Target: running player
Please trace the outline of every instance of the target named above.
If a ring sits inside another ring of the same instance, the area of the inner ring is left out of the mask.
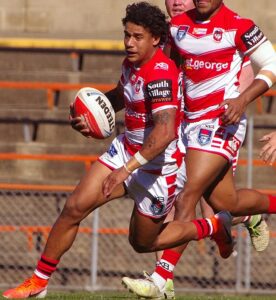
[[[195,9],[172,19],[171,24],[171,48],[180,55],[184,62],[183,66],[185,89],[185,106],[187,119],[183,124],[183,137],[187,146],[186,160],[188,181],[176,204],[177,209],[176,220],[186,219],[184,215],[190,205],[189,211],[193,211],[202,194],[216,210],[226,209],[236,216],[261,213],[276,213],[275,196],[266,196],[252,190],[243,189],[236,192],[233,177],[233,170],[239,149],[244,139],[246,124],[243,114],[248,104],[272,86],[276,79],[276,57],[272,45],[265,37],[261,31],[251,20],[243,19],[226,7],[221,0],[194,0]],[[165,250],[160,264],[152,276],[152,281],[146,280],[139,280],[131,288],[138,296],[141,289],[149,290],[148,298],[153,298],[160,294],[168,278],[172,278],[172,272],[183,250],[182,246],[172,250]],[[239,78],[243,61],[246,54],[252,61],[258,65],[260,71],[250,86],[239,91]],[[256,230],[261,219],[250,229],[255,237],[259,236]]]
[[[174,63],[167,58],[159,46],[165,42],[168,27],[165,16],[160,9],[144,1],[127,6],[125,19],[123,18],[126,58],[123,63],[121,79],[116,88],[106,94],[117,111],[125,107],[125,132],[114,139],[108,151],[102,155],[99,159],[84,176],[67,201],[60,215],[52,228],[42,255],[32,276],[17,287],[3,293],[4,298],[16,298],[45,297],[49,278],[56,269],[58,263],[62,256],[73,244],[81,221],[98,207],[116,198],[122,197],[127,192],[134,199],[135,203],[130,223],[130,233],[129,240],[134,249],[139,252],[151,252],[177,246],[191,240],[197,240],[211,235],[219,246],[227,244],[230,252],[232,251],[231,226],[231,215],[225,212],[208,219],[202,219],[187,223],[175,221],[163,226],[163,222],[167,214],[173,205],[177,191],[176,178],[182,158],[177,146],[177,128],[179,116],[179,73]]]

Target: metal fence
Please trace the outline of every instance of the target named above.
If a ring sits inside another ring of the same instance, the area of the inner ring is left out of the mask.
[[[77,238],[72,248],[64,256],[57,271],[52,277],[50,284],[50,289],[96,290],[121,289],[121,276],[127,276],[139,277],[143,270],[153,271],[155,260],[154,254],[138,254],[134,252],[128,242],[128,224],[133,205],[133,201],[127,198],[122,198],[109,203],[86,218],[81,225]],[[276,293],[275,269],[274,262],[276,258],[276,241],[275,237],[276,223],[276,218],[272,215],[268,220],[271,232],[271,240],[268,249],[262,253],[255,252],[251,247],[246,230],[242,227],[233,227],[237,243],[235,252],[227,261],[220,258],[214,243],[208,239],[197,242],[191,242],[176,269],[175,276],[175,286],[177,290],[196,291],[225,292],[229,291],[263,293]],[[71,192],[56,192],[29,190],[30,191],[5,189],[0,192],[0,238],[1,242],[0,253],[0,288],[4,289],[15,285],[32,274],[40,255],[51,227],[61,210],[65,200]]]

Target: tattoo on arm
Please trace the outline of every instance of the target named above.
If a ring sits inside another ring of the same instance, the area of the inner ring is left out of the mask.
[[[155,115],[154,118],[154,123],[157,124],[163,125],[168,124],[170,118],[170,114],[168,112],[164,111],[165,112],[161,112]]]
[[[151,136],[149,136],[146,141],[143,147],[143,148],[151,150],[149,149],[151,149],[155,147],[156,143],[156,138]]]

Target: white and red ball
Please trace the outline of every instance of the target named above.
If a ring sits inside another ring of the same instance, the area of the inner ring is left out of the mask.
[[[74,104],[74,109],[75,117],[79,116],[84,119],[90,131],[90,136],[97,139],[104,139],[108,137],[113,133],[115,126],[115,113],[113,108],[109,100],[103,93],[96,89],[89,87],[84,87],[78,91],[75,97]]]

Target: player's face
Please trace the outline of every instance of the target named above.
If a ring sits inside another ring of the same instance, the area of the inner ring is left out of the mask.
[[[197,16],[199,20],[207,20],[211,18],[212,16],[216,14],[222,4],[223,0],[193,0],[195,6],[197,11]]]
[[[193,8],[194,8],[194,5],[192,0],[165,0],[165,3],[167,11],[170,17],[173,17],[180,14],[184,13],[184,12]]]
[[[134,63],[137,67],[141,66],[148,62],[153,56],[155,52],[160,39],[152,36],[152,35],[147,29],[142,26],[129,22],[127,22],[125,27],[124,34],[124,42],[127,58],[130,62]]]

